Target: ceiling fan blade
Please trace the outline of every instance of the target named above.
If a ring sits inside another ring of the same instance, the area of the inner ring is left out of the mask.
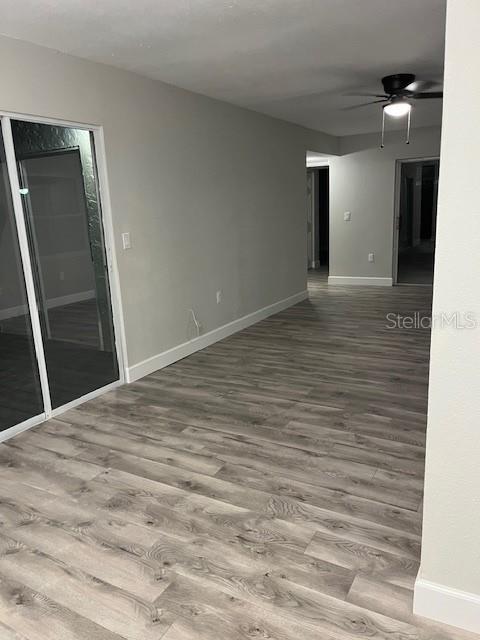
[[[374,104],[380,103],[389,102],[389,98],[382,98],[384,99],[372,101],[355,105],[340,108],[342,109],[340,110],[347,111],[352,110]]]
[[[361,93],[360,93],[346,93],[348,94],[343,94],[343,95],[351,97],[369,97],[384,98],[388,98],[388,96],[384,94]]]
[[[439,83],[432,81],[421,80],[417,80],[405,87],[405,90],[410,92],[415,93],[423,92]]]
[[[433,99],[442,98],[443,96],[443,91],[439,91],[441,92],[431,92],[417,93],[413,94],[412,98],[417,99]]]

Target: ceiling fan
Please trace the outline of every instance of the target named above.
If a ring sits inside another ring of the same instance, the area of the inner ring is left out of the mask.
[[[438,99],[443,97],[443,91],[436,91],[430,92],[424,90],[436,85],[431,81],[417,81],[415,74],[402,73],[385,76],[381,80],[385,94],[354,94],[361,96],[379,98],[379,99],[348,107],[344,110],[351,110],[370,105],[383,103],[382,132],[382,136],[381,149],[384,145],[385,114],[394,117],[408,116],[406,143],[409,145],[411,108],[413,100],[428,99]]]

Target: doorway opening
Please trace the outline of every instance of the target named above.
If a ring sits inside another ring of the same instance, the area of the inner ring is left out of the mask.
[[[428,159],[399,161],[397,167],[397,177],[396,216],[394,246],[394,284],[433,285],[436,226],[439,162],[438,157]]]
[[[120,351],[111,296],[110,271],[97,172],[94,132],[85,128],[29,121],[5,116],[1,118],[0,147],[0,352],[2,367],[0,378],[0,436],[1,440],[123,382]]]
[[[328,277],[329,261],[329,167],[326,163],[321,166],[307,167],[307,254],[308,268],[324,272]]]

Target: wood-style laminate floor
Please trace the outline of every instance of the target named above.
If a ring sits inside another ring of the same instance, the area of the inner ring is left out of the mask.
[[[327,287],[323,276],[311,275],[310,299],[146,378],[86,404],[0,445],[0,639],[5,640],[244,640],[350,640],[367,637],[382,640],[468,638],[468,634],[414,617],[411,612],[412,588],[419,561],[429,334],[425,329],[387,329],[386,313],[429,313],[431,290],[417,287],[381,288]]]

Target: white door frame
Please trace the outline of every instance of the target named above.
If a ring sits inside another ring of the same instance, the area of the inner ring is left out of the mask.
[[[1,125],[16,224],[27,294],[28,306],[31,320],[34,343],[38,366],[44,408],[43,412],[5,430],[0,433],[1,442],[52,417],[56,416],[125,383],[127,366],[125,331],[117,263],[114,242],[113,222],[110,197],[103,130],[101,126],[3,111],[0,110]],[[119,374],[119,380],[97,389],[58,408],[52,409],[48,383],[48,377],[30,256],[22,202],[20,197],[16,158],[11,127],[11,119],[83,129],[93,132],[94,146],[94,157],[97,171],[100,214],[103,229],[116,351]]]
[[[395,167],[394,207],[393,224],[392,276],[392,284],[394,285],[398,284],[398,264],[399,242],[400,199],[401,189],[401,173],[403,164],[422,162],[440,161],[440,156],[427,156],[425,157],[419,157],[404,159],[397,159]]]
[[[315,243],[314,239],[315,229],[315,209],[314,205],[315,201],[315,178],[314,173],[307,168],[306,176],[307,182],[307,269],[315,268]]]

